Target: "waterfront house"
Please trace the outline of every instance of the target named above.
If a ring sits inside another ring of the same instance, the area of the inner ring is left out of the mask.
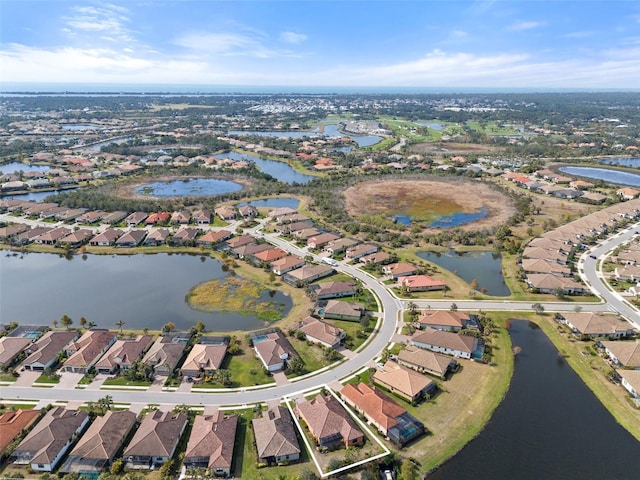
[[[239,215],[246,219],[252,218],[258,216],[258,211],[254,206],[250,205],[246,205],[238,208]]]
[[[189,227],[182,227],[174,234],[171,240],[171,245],[187,245],[192,246],[194,243],[196,238],[200,232],[199,228]]]
[[[2,457],[8,446],[23,432],[36,422],[41,413],[40,410],[32,409],[19,409],[17,410],[6,410],[0,417],[0,457]]]
[[[331,242],[338,240],[340,236],[328,232],[326,233],[322,233],[318,235],[311,237],[307,239],[307,247],[310,249],[320,249],[322,248]]]
[[[571,278],[568,278],[561,275],[545,274],[528,274],[526,280],[531,289],[540,293],[554,294],[559,291],[563,292],[565,294],[582,294],[586,291],[584,286]]]
[[[316,280],[333,274],[335,271],[330,265],[315,265],[305,264],[304,266],[290,271],[283,276],[284,281],[291,285],[298,286],[303,286]]]
[[[228,345],[227,339],[219,337],[201,337],[197,344],[193,346],[181,368],[182,374],[185,376],[194,378],[203,375],[210,375],[215,371],[220,369],[225,357],[227,351]]]
[[[471,336],[461,335],[456,333],[443,331],[431,328],[425,330],[415,332],[411,339],[411,343],[417,347],[427,349],[439,353],[450,355],[457,358],[476,359],[482,358],[484,351],[484,344],[483,340]]]
[[[571,330],[574,335],[591,339],[603,338],[614,339],[627,337],[638,333],[632,324],[613,314],[608,314],[588,312],[563,312],[556,314],[556,319],[559,323],[567,325]]]
[[[153,368],[154,375],[165,376],[170,375],[182,358],[187,344],[191,336],[186,333],[171,333],[161,335],[152,345],[142,359],[143,363]]]
[[[376,388],[363,383],[356,384],[345,384],[340,393],[345,402],[359,412],[384,435],[396,444],[401,446],[424,433],[424,425],[411,415],[407,411]]]
[[[254,349],[258,357],[268,371],[273,372],[282,370],[286,368],[287,361],[298,356],[297,353],[286,337],[280,331],[275,331],[264,335],[260,335],[253,338]]]
[[[262,417],[256,418],[252,420],[258,459],[258,462],[269,465],[299,460],[301,451],[296,434],[296,429],[288,409],[282,406],[277,406],[262,413]]]
[[[413,275],[417,274],[418,270],[416,266],[410,263],[406,262],[398,262],[383,266],[383,273],[391,278],[391,279],[396,280],[400,277]]]
[[[46,332],[40,339],[29,345],[25,351],[28,356],[22,364],[25,370],[38,371],[43,371],[48,368],[53,368],[58,361],[58,355],[65,350],[72,343],[79,338],[79,333],[75,331],[52,331]]]
[[[274,221],[278,222],[280,218],[297,212],[297,210],[289,207],[282,207],[280,208],[276,208],[270,211],[269,216],[270,219]]]
[[[144,230],[132,230],[123,234],[123,235],[116,240],[115,245],[118,247],[136,247],[142,243],[148,233]]]
[[[205,234],[198,238],[195,242],[197,246],[201,246],[212,247],[223,241],[227,240],[233,236],[233,232],[226,230],[220,230],[216,231],[210,230],[205,233]]]
[[[404,289],[408,292],[414,292],[431,291],[444,290],[447,288],[445,283],[441,280],[435,279],[429,276],[421,274],[422,275],[411,275],[398,278],[398,287]]]
[[[110,410],[101,416],[97,416],[93,422],[79,440],[60,469],[61,473],[69,473],[73,472],[90,477],[97,475],[111,465],[115,457],[136,424],[137,416],[133,411],[114,411]]]
[[[313,399],[297,403],[295,409],[296,415],[304,421],[319,448],[324,450],[337,448],[363,445],[365,441],[365,436],[351,416],[334,396],[320,394]]]
[[[625,370],[621,369],[616,371],[617,375],[621,378],[621,383],[624,388],[628,391],[632,398],[636,400],[636,402],[640,403],[640,370]]]
[[[50,245],[54,245],[61,239],[72,233],[71,229],[64,227],[57,227],[42,234],[34,238],[33,242],[37,244]]]
[[[422,373],[426,373],[442,379],[445,379],[448,372],[452,371],[456,368],[457,364],[456,360],[448,356],[410,345],[405,349],[400,351],[396,358],[399,364],[415,370]]]
[[[98,373],[109,374],[114,373],[120,370],[128,370],[134,361],[139,359],[142,355],[149,347],[153,339],[152,335],[139,335],[134,339],[121,339],[116,341],[98,361],[94,365]]]
[[[339,346],[346,336],[346,332],[343,330],[328,323],[314,317],[308,316],[302,320],[298,330],[304,334],[307,341],[319,344],[328,348],[336,348]]]
[[[199,225],[207,225],[211,223],[212,215],[210,211],[205,209],[206,210],[195,210],[192,215],[192,219]]]
[[[165,244],[170,236],[171,232],[165,228],[157,228],[149,231],[143,242],[145,246],[157,246]]]
[[[117,339],[117,333],[104,330],[88,330],[75,342],[66,347],[66,352],[69,357],[64,363],[63,370],[69,372],[81,373],[85,374],[111,346]]]
[[[362,244],[360,245],[354,246],[346,250],[345,259],[352,260],[359,259],[366,256],[373,255],[378,252],[379,246],[372,244]]]
[[[214,209],[214,213],[220,218],[225,221],[235,220],[236,216],[236,210],[233,206],[225,205]]]
[[[31,228],[27,225],[23,224],[15,224],[11,225],[0,227],[0,242],[9,244],[12,243],[13,239],[22,233],[29,230]]]
[[[70,233],[70,234],[58,240],[58,244],[63,246],[67,246],[72,248],[76,248],[88,242],[95,235],[93,231],[88,229],[80,229]]]
[[[321,318],[354,321],[359,321],[366,312],[366,308],[364,304],[355,302],[345,302],[337,300],[328,300],[325,305],[320,304],[316,310],[316,312]]]
[[[207,470],[211,475],[228,477],[231,473],[238,422],[238,416],[226,414],[220,411],[210,415],[196,415],[186,449],[183,463],[188,470],[195,469]]]
[[[54,407],[46,413],[43,417],[18,445],[12,455],[15,459],[13,463],[21,465],[29,465],[32,470],[40,472],[53,472],[72,445],[76,436],[82,432],[91,420],[86,412],[81,410],[68,410],[61,407]]]
[[[250,243],[233,249],[231,252],[232,255],[238,258],[242,259],[246,258],[250,262],[255,254],[269,250],[273,248],[270,244],[262,243],[261,244],[255,243]]]
[[[290,271],[301,267],[305,265],[305,262],[302,258],[295,255],[288,255],[270,263],[273,272],[277,275],[282,275]]]
[[[256,239],[252,236],[247,234],[243,234],[236,237],[231,238],[225,242],[229,249],[234,249],[248,244],[252,244],[256,243]]]
[[[0,368],[6,368],[11,366],[33,341],[33,338],[21,337],[15,337],[5,336],[0,338]]]
[[[309,286],[309,290],[312,296],[319,300],[352,296],[357,293],[357,284],[352,280],[345,281],[325,282],[324,283],[314,284]]]
[[[607,355],[614,365],[632,369],[640,370],[640,341],[601,341],[600,343]]]
[[[133,437],[123,453],[123,459],[129,469],[155,469],[171,459],[188,422],[188,416],[182,413],[175,414],[170,411],[155,410],[148,412]]]
[[[271,247],[270,249],[251,254],[249,260],[256,265],[260,265],[264,263],[269,264],[280,259],[284,258],[288,256],[287,252],[277,247]]]
[[[421,374],[415,371],[402,366],[393,361],[387,361],[381,369],[377,369],[372,377],[373,382],[383,387],[392,393],[396,394],[410,402],[415,402],[431,395],[437,390],[437,385],[433,381]]]
[[[106,230],[102,233],[96,235],[90,239],[89,244],[92,246],[110,246],[114,245],[116,240],[123,235],[123,231],[119,229],[115,228],[111,228]]]

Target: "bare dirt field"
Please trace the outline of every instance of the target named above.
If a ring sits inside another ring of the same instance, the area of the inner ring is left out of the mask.
[[[478,153],[484,153],[497,152],[503,150],[503,147],[480,144],[452,143],[422,143],[414,145],[411,149],[413,153],[417,153],[426,154],[424,153],[447,155],[451,154]]]
[[[486,207],[488,213],[485,217],[460,227],[466,230],[480,229],[503,224],[515,213],[515,207],[509,198],[488,184],[462,179],[438,179],[428,180],[421,179],[417,180],[393,180],[365,182],[353,186],[343,191],[347,212],[354,217],[366,214],[373,215],[391,215],[400,211],[412,214],[417,210],[429,210],[441,215],[449,215],[456,212],[475,213]]]

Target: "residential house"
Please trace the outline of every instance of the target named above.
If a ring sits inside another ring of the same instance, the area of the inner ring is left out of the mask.
[[[571,278],[564,277],[560,275],[546,274],[528,274],[526,281],[532,289],[540,293],[545,293],[554,294],[558,292],[561,292],[565,294],[581,294],[585,293],[585,287]]]
[[[347,238],[337,238],[339,239],[330,242],[322,249],[326,252],[331,256],[339,254],[346,251],[347,249],[352,248],[360,243],[359,241],[353,239]]]
[[[570,268],[555,261],[544,258],[538,258],[536,259],[522,259],[522,269],[528,274],[534,273],[558,275],[566,277],[572,276]]]
[[[456,311],[425,310],[421,312],[416,322],[420,324],[420,328],[432,328],[440,330],[451,331],[457,332],[470,325],[476,326],[477,324],[474,317],[468,313]]]
[[[310,285],[309,288],[310,293],[318,300],[352,296],[356,294],[358,289],[357,284],[352,280],[345,281],[326,282]]]
[[[252,420],[258,458],[258,462],[269,465],[295,461],[299,460],[301,451],[296,434],[296,429],[288,409],[282,406],[276,406],[263,413],[262,417],[256,418]]]
[[[33,338],[21,337],[15,337],[5,336],[0,338],[0,368],[5,368],[10,367],[33,341]]]
[[[236,434],[238,423],[238,416],[225,414],[222,410],[210,415],[196,415],[186,449],[183,463],[187,469],[200,469],[207,470],[211,475],[227,477],[231,475],[231,470],[236,440]]]
[[[34,238],[33,241],[34,243],[48,245],[54,245],[61,239],[72,233],[71,229],[64,227],[57,227],[42,234]]]
[[[54,407],[46,413],[43,417],[18,445],[12,454],[15,459],[14,463],[24,465],[30,465],[32,470],[40,472],[51,472],[55,470],[61,460],[72,445],[76,436],[82,432],[90,421],[87,411],[75,410],[68,410],[62,407]]]
[[[157,246],[161,245],[166,244],[169,238],[171,233],[169,229],[163,228],[157,228],[149,231],[143,242],[145,246]]]
[[[283,215],[278,218],[277,223],[279,224],[283,224],[303,222],[310,221],[309,217],[303,214],[295,213],[290,213],[292,214]]]
[[[15,224],[11,225],[0,227],[0,242],[9,244],[12,243],[13,239],[22,233],[29,230],[31,228],[27,225],[23,224]]]
[[[250,205],[246,205],[238,208],[238,211],[241,216],[245,219],[247,219],[252,218],[258,216],[258,211],[254,206]]]
[[[253,263],[258,265],[265,264],[269,264],[275,261],[279,260],[288,256],[287,252],[277,247],[273,248],[252,254],[250,259]]]
[[[117,239],[115,243],[116,247],[134,247],[138,246],[142,243],[146,236],[147,232],[144,230],[132,230],[125,233]]]
[[[216,337],[201,337],[197,344],[193,346],[181,368],[183,375],[189,377],[199,377],[203,374],[210,375],[215,371],[220,369],[225,357],[228,346],[228,342],[226,338]]]
[[[261,244],[255,243],[251,243],[235,248],[231,252],[231,254],[236,257],[242,259],[246,258],[248,261],[252,261],[255,254],[269,250],[273,248],[270,244],[262,243]]]
[[[123,453],[123,459],[129,469],[152,469],[160,466],[171,459],[188,422],[188,416],[182,413],[175,414],[170,411],[155,410],[147,413],[133,437]]]
[[[315,237],[323,233],[318,229],[314,227],[308,227],[310,228],[305,228],[293,231],[292,232],[293,237],[297,239],[302,241],[306,241],[310,238]]]
[[[54,229],[47,227],[34,227],[27,230],[17,235],[17,237],[13,243],[21,245],[27,244],[33,242],[37,238],[42,235]]]
[[[211,223],[212,215],[210,211],[208,210],[195,210],[192,215],[192,219],[199,225],[207,225]]]
[[[363,383],[356,384],[345,384],[340,393],[345,402],[359,412],[384,435],[397,445],[402,445],[423,434],[425,429],[423,424],[395,402],[390,399],[376,388]]]
[[[36,422],[41,413],[40,410],[32,409],[20,409],[16,410],[6,410],[0,417],[0,459],[7,448],[22,432],[27,430],[32,425]]]
[[[339,236],[332,233],[322,233],[313,237],[307,238],[307,247],[310,249],[320,249],[322,248],[331,242],[336,240],[340,238]]]
[[[169,222],[171,215],[169,212],[154,212],[147,217],[145,221],[146,225],[157,225],[161,224],[163,225]]]
[[[134,339],[123,339],[117,340],[101,358],[96,362],[94,366],[98,373],[109,374],[122,370],[127,370],[131,367],[132,363],[142,357],[143,353],[148,349],[154,337],[150,335],[139,335]]]
[[[308,221],[304,222],[297,222],[278,225],[275,230],[278,233],[282,235],[294,235],[298,232],[302,230],[306,230],[310,229],[315,230],[314,236],[320,233],[320,231],[314,228],[312,223]]]
[[[214,213],[223,220],[228,221],[236,219],[236,210],[233,206],[225,205],[214,209]]]
[[[365,436],[351,416],[334,396],[320,394],[313,399],[297,403],[295,409],[296,415],[304,421],[320,450],[363,445],[365,441]]]
[[[400,351],[397,356],[396,359],[399,364],[415,370],[422,373],[426,373],[445,380],[447,373],[456,369],[457,364],[456,360],[451,357],[410,345],[405,349]]]
[[[475,337],[462,335],[456,333],[427,328],[426,330],[415,332],[410,341],[414,346],[453,356],[457,358],[476,359],[481,359],[484,352],[484,341]]]
[[[279,221],[280,217],[281,217],[292,214],[297,212],[297,210],[289,207],[282,207],[280,208],[276,208],[270,211],[269,216],[269,218],[277,222]]]
[[[182,227],[174,234],[171,240],[171,245],[194,245],[196,237],[200,232],[199,228],[189,227]]]
[[[65,362],[63,367],[63,371],[87,374],[86,373],[117,340],[117,333],[104,330],[87,330],[77,341],[66,347],[66,351],[69,356]]]
[[[429,291],[444,290],[447,288],[446,283],[441,280],[435,279],[429,276],[421,274],[422,275],[411,275],[398,278],[398,287],[404,289],[408,292],[414,292]]]
[[[346,332],[343,330],[328,323],[314,317],[308,316],[302,320],[298,330],[304,334],[307,341],[319,344],[329,348],[336,348],[339,346],[346,336]]]
[[[624,367],[631,369],[640,370],[640,341],[634,341],[630,342],[626,341],[602,341],[601,344],[604,349],[606,354],[611,360],[614,365]]]
[[[225,242],[229,249],[234,249],[246,245],[256,243],[256,239],[252,236],[247,234],[244,234],[239,236],[231,238]]]
[[[289,255],[279,259],[271,263],[272,271],[277,275],[282,275],[290,271],[301,267],[305,265],[305,261],[301,258],[297,256],[293,255]]]
[[[295,286],[303,286],[316,280],[333,274],[335,271],[330,265],[311,265],[307,264],[302,267],[290,271],[283,276],[283,280],[288,283]]]
[[[86,475],[90,478],[97,475],[112,464],[116,455],[135,426],[138,416],[132,411],[113,411],[109,410],[102,416],[97,416],[93,422],[79,440],[60,469],[64,473],[76,472],[80,475]]]
[[[621,383],[624,388],[629,392],[632,398],[636,400],[636,402],[640,402],[640,370],[622,370],[616,370],[617,375],[621,378]]]
[[[613,314],[608,314],[588,312],[563,312],[556,314],[556,320],[560,323],[567,325],[575,335],[590,339],[603,338],[614,339],[627,337],[638,333],[631,323],[624,320]]]
[[[179,210],[181,211],[176,211],[172,213],[170,219],[170,223],[183,225],[188,224],[191,218],[191,213],[187,210]]]
[[[400,277],[414,275],[418,273],[418,268],[414,265],[410,263],[406,262],[398,262],[383,266],[383,273],[391,278],[391,279],[396,280]]]
[[[77,223],[92,224],[98,223],[103,217],[107,213],[101,210],[95,211],[88,211],[76,218]]]
[[[349,260],[353,260],[358,259],[378,253],[379,246],[372,244],[362,244],[353,247],[346,250],[345,258]],[[388,259],[388,253],[387,256]]]
[[[286,337],[280,331],[276,331],[262,335],[257,335],[253,337],[253,345],[258,357],[269,372],[284,370],[287,365],[287,361],[298,356],[297,353]]]
[[[624,187],[617,190],[616,193],[621,199],[626,201],[631,200],[639,196],[640,196],[640,190],[630,187]]]
[[[387,361],[381,369],[377,369],[372,378],[373,382],[396,394],[410,402],[415,402],[431,395],[437,390],[437,385],[433,381],[414,370],[404,367],[393,361]]]
[[[75,331],[54,331],[52,330],[44,334],[40,339],[28,346],[25,351],[28,355],[22,364],[25,370],[38,371],[43,371],[48,368],[52,368],[58,363],[58,355],[65,350],[72,343],[79,338],[79,333]]]
[[[316,310],[317,314],[322,318],[354,321],[359,321],[366,313],[366,308],[364,304],[355,302],[345,302],[337,300],[328,300],[324,306],[319,306]]]
[[[96,235],[90,239],[89,244],[92,246],[110,246],[114,245],[116,240],[123,235],[123,231],[119,229],[115,228],[111,228],[106,230],[102,233]]]
[[[154,342],[145,355],[142,360],[143,363],[153,368],[154,375],[167,376],[171,374],[182,357],[187,344],[191,335],[184,333],[173,333],[171,334],[163,334]]]
[[[148,216],[148,214],[144,212],[133,212],[125,218],[125,222],[128,227],[134,227],[145,221]]]
[[[88,242],[95,235],[93,231],[88,229],[80,229],[70,233],[70,234],[58,240],[58,244],[74,248],[78,247]]]
[[[102,217],[102,222],[106,224],[116,224],[124,220],[128,216],[128,212],[124,211],[114,211],[116,212],[111,212],[107,214]]]
[[[359,261],[363,264],[374,264],[379,265],[383,264],[387,262],[391,259],[391,255],[388,253],[383,251],[379,251],[374,253],[366,255],[360,257]]]
[[[216,231],[210,230],[205,233],[205,234],[198,238],[195,242],[197,246],[203,246],[212,247],[223,241],[227,240],[233,236],[233,232],[226,230],[220,230]]]

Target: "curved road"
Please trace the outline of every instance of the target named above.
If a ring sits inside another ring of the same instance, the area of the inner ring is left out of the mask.
[[[160,392],[138,391],[49,388],[38,388],[13,386],[0,388],[1,398],[51,400],[94,401],[106,394],[110,395],[116,403],[140,402],[149,404],[156,403],[161,399],[163,404],[218,405],[240,405],[258,403],[294,395],[344,378],[370,364],[392,339],[398,324],[398,316],[410,301],[397,299],[379,280],[352,266],[342,263],[334,267],[339,271],[358,279],[376,295],[383,314],[377,335],[359,352],[351,359],[344,361],[334,368],[301,380],[262,389],[213,393],[179,392]],[[594,292],[608,303],[573,303],[552,302],[542,303],[546,311],[573,311],[578,304],[585,311],[605,311],[614,309],[638,325],[639,313],[606,288],[596,270],[596,262],[587,255],[601,256],[633,237],[635,229],[640,227],[640,222],[635,227],[615,235],[581,258],[579,269]],[[455,302],[459,309],[488,310],[532,311],[530,302],[501,301],[489,300],[480,301],[451,299],[447,300],[413,300],[421,309],[426,307],[448,309]],[[289,252],[303,257],[309,253],[272,234],[262,234],[258,226],[252,233],[263,238]],[[320,260],[319,256],[313,255],[315,260]]]

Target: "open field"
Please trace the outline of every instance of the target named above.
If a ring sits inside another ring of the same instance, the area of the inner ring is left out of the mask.
[[[412,146],[411,149],[412,153],[425,154],[453,155],[462,154],[474,154],[472,153],[482,154],[495,153],[504,150],[503,147],[491,145],[466,143],[448,142],[440,142],[438,143],[420,143]]]
[[[434,216],[449,215],[456,212],[473,213],[484,207],[488,212],[484,218],[459,227],[466,230],[484,228],[503,224],[515,213],[515,208],[510,200],[487,184],[465,180],[451,179],[428,179],[398,180],[363,182],[355,185],[343,191],[347,212],[356,217],[363,215],[411,215],[421,219],[430,214]]]

